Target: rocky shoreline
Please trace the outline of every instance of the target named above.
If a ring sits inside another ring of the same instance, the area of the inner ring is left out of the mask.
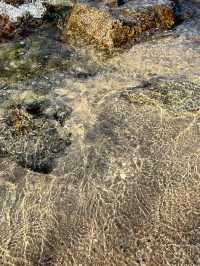
[[[0,54],[0,264],[20,266],[91,266],[162,266],[171,265],[198,266],[200,262],[199,238],[200,170],[200,14],[199,1],[138,0],[124,1],[78,1],[73,5],[67,1],[64,5],[41,4],[48,10],[41,18],[23,17],[24,23],[16,24],[8,18],[1,17]],[[28,3],[7,0],[6,4],[12,5],[16,8]]]
[[[86,39],[91,37],[101,45],[119,47],[144,32],[151,31],[155,29],[170,29],[175,24],[176,16],[174,12],[175,8],[173,7],[176,5],[168,0],[163,1],[159,0],[155,1],[156,0],[149,1],[147,5],[145,2],[129,1],[119,6],[113,6],[112,3],[88,1],[87,3],[73,3],[67,0],[65,1],[43,2],[37,1],[34,3],[13,3],[18,6],[11,5],[9,1],[9,3],[0,2],[1,26],[2,37],[8,37],[12,36],[14,31],[23,30],[23,27],[27,27],[27,23],[35,21],[36,25],[40,24],[42,19],[48,16],[49,10],[54,10],[55,14],[59,10],[65,10],[63,25],[63,36],[67,35],[71,33],[78,35],[82,38]],[[69,16],[69,9],[72,8],[72,12]]]

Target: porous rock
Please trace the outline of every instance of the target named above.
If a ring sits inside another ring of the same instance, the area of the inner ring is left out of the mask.
[[[64,25],[63,34],[64,38],[68,36],[73,36],[75,37],[80,36],[95,42],[100,46],[110,48],[120,47],[125,44],[130,40],[136,38],[142,34],[148,32],[155,30],[163,30],[170,29],[175,23],[175,16],[172,4],[167,0],[162,1],[158,0],[151,0],[147,2],[143,0],[141,1],[135,1],[128,1],[121,5],[117,6],[112,6],[112,2],[108,4],[104,2],[97,2],[77,3],[74,7],[69,18],[66,21]]]

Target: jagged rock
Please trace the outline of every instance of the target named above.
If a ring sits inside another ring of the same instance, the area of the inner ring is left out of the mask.
[[[166,0],[167,1],[152,0],[147,2],[143,0],[141,1],[129,1],[117,7],[113,7],[101,2],[97,3],[92,2],[84,3],[77,3],[74,8],[69,18],[64,25],[63,33],[64,39],[68,36],[73,36],[75,37],[80,36],[83,38],[95,41],[97,43],[102,47],[111,48],[119,47],[126,43],[130,40],[136,38],[142,34],[154,30],[164,30],[169,29],[175,24],[175,15],[170,1]]]

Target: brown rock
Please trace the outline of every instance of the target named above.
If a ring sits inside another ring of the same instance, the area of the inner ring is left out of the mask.
[[[1,40],[6,39],[13,36],[13,35],[15,28],[11,22],[10,23],[9,17],[1,15],[0,16],[0,41],[3,41]]]
[[[175,17],[173,10],[168,1],[164,4],[158,0],[150,0],[147,5],[145,0],[136,1],[131,0],[118,7],[112,7],[112,4],[107,4],[100,2],[96,4],[92,2],[88,3],[77,3],[74,8],[69,18],[64,25],[63,36],[71,36],[85,38],[91,41],[95,41],[99,45],[103,47],[110,48],[120,47],[125,44],[131,39],[135,38],[146,32],[157,29],[163,30],[164,29],[169,29],[175,24]],[[108,3],[112,3],[114,1],[107,1]]]
[[[6,4],[17,5],[23,4],[25,1],[23,0],[4,0],[4,1]]]

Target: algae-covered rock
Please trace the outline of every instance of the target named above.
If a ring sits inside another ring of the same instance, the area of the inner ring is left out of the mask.
[[[170,1],[154,1],[129,1],[117,7],[110,7],[103,3],[96,3],[92,2],[86,3],[77,3],[74,8],[69,18],[64,25],[63,34],[64,37],[71,35],[76,37],[80,35],[83,38],[95,41],[97,43],[101,46],[109,48],[119,47],[126,43],[130,40],[136,38],[142,34],[154,30],[170,29],[175,24],[175,17],[172,6]]]
[[[70,0],[46,0],[42,1],[46,6],[50,6],[55,7],[55,10],[59,10],[66,7],[73,7],[75,2],[76,1]]]

